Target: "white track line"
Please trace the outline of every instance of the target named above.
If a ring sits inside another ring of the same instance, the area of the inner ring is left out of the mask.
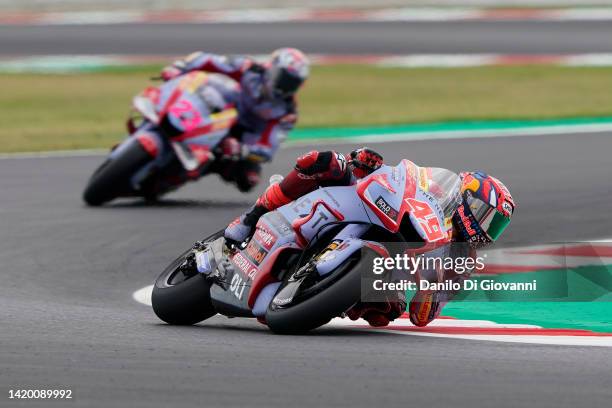
[[[612,124],[588,124],[584,125],[566,125],[534,127],[510,129],[490,129],[458,131],[424,132],[413,132],[386,134],[374,134],[350,137],[344,137],[336,139],[327,138],[295,140],[290,140],[284,144],[286,147],[321,144],[323,143],[337,145],[367,143],[385,143],[411,141],[463,139],[474,139],[504,137],[543,136],[569,134],[598,133],[612,132]]]
[[[325,138],[316,139],[290,140],[281,145],[281,149],[299,146],[319,144],[323,143],[337,145],[368,143],[385,143],[415,141],[432,140],[466,139],[506,137],[543,136],[552,135],[612,132],[612,124],[586,124],[582,125],[568,125],[533,127],[510,129],[487,129],[464,131],[420,132],[412,132],[388,134],[374,134],[351,137],[342,137],[337,139]],[[108,149],[83,149],[83,150],[31,152],[17,153],[0,153],[0,160],[7,159],[30,159],[97,156],[108,153]]]
[[[612,336],[550,336],[528,335],[474,335],[452,334],[441,334],[437,333],[398,331],[370,329],[358,329],[386,333],[392,333],[401,335],[418,336],[446,338],[471,340],[500,342],[551,345],[576,346],[589,346],[612,347]]]

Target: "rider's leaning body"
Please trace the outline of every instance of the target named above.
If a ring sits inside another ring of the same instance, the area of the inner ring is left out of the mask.
[[[274,52],[268,61],[261,64],[245,56],[230,57],[201,52],[193,53],[185,58],[177,61],[162,70],[162,78],[167,81],[188,72],[199,71],[223,74],[237,81],[238,87],[226,89],[223,95],[225,100],[238,110],[238,119],[230,134],[221,144],[223,158],[236,162],[234,166],[224,166],[220,174],[229,181],[234,181],[242,191],[248,191],[259,182],[261,169],[260,163],[271,161],[280,144],[297,122],[296,93],[309,74],[309,62],[301,51],[290,48],[283,48]]]
[[[353,151],[348,156],[332,151],[312,151],[298,158],[295,167],[281,182],[270,185],[250,209],[232,222],[226,229],[224,235],[229,242],[238,243],[244,242],[253,232],[259,218],[264,214],[290,202],[320,187],[351,185],[384,165],[382,156],[373,150],[364,147]],[[482,172],[464,172],[460,174],[461,180],[461,202],[452,217],[453,231],[453,241],[467,243],[469,248],[476,249],[488,245],[498,238],[509,223],[515,206],[512,196],[504,184],[497,179]],[[405,295],[398,293],[398,299],[388,299],[388,303],[359,303],[347,312],[348,317],[354,320],[360,317],[365,318],[372,326],[384,326],[402,314],[406,308]],[[434,291],[418,291],[410,302],[409,315],[412,322],[418,326],[425,326],[438,316],[447,299]]]

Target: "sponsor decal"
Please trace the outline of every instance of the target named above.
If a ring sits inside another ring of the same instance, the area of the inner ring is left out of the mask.
[[[245,250],[247,256],[255,265],[259,266],[265,258],[267,256],[268,252],[260,246],[252,239],[247,246]]]
[[[437,199],[435,198],[430,194],[428,192],[422,191],[423,196],[427,199],[438,215],[439,214],[443,214],[443,212],[441,208]]]
[[[273,301],[274,304],[279,306],[283,306],[291,302],[292,300],[292,298],[275,298]]]
[[[278,232],[283,236],[289,235],[292,233],[292,229],[290,225],[284,216],[278,211],[274,211],[269,213],[265,215],[267,221],[272,228]]]
[[[291,207],[291,208],[296,214],[300,214],[300,216],[304,216],[305,215],[301,215],[301,209],[309,210],[311,208],[312,200],[308,197],[303,197],[294,202],[294,203]]]
[[[261,226],[257,226],[255,233],[253,238],[267,250],[270,250],[274,244],[277,240],[276,236],[265,228]]]
[[[232,260],[236,267],[242,271],[248,278],[252,280],[254,278],[258,271],[257,267],[252,264],[241,252],[237,252],[232,258]]]
[[[341,240],[333,240],[321,253],[316,259],[316,261],[327,260],[332,260],[335,258],[335,254],[332,252],[335,250],[340,246]]]
[[[188,75],[184,76],[179,83],[179,88],[184,91],[193,94],[201,86],[207,81],[208,77],[206,73],[202,72],[198,72]]]
[[[502,204],[502,207],[505,212],[509,215],[512,215],[513,209],[511,205],[506,201],[505,200]]]
[[[413,163],[405,159],[402,161],[406,167],[407,175],[409,179],[414,179],[416,176],[416,165]]]
[[[426,168],[419,168],[419,186],[421,190],[426,191],[428,190],[429,186],[427,172]]]
[[[396,220],[398,216],[398,211],[386,202],[382,196],[380,196],[376,199],[375,203],[376,207],[380,209],[384,214],[393,220]]]
[[[391,172],[391,176],[392,180],[396,181],[397,183],[400,179],[400,175],[398,167],[393,167]]]
[[[457,210],[459,214],[461,220],[466,229],[466,230],[470,236],[476,235],[476,231],[472,228],[471,223],[471,221],[469,217],[465,215],[464,210],[464,206],[462,205],[460,206],[459,206]]]
[[[336,207],[340,207],[340,204],[327,189],[323,189],[324,194],[328,196],[333,203],[334,203]]]
[[[230,283],[230,291],[237,299],[242,300],[242,298],[246,285],[244,282],[242,277],[237,274],[234,274]]]

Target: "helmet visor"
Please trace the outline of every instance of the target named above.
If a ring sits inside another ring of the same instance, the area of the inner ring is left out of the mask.
[[[510,223],[510,218],[506,217],[502,214],[494,207],[478,198],[471,196],[469,196],[467,201],[472,214],[483,231],[494,241],[499,237]]]
[[[284,96],[292,95],[298,90],[301,85],[303,81],[299,76],[291,74],[287,70],[283,69],[279,69],[272,73],[272,86],[274,93]]]

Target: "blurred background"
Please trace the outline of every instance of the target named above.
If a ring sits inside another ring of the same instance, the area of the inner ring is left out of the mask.
[[[611,105],[609,66],[612,62],[612,1],[511,1],[507,0],[417,1],[381,0],[374,3],[367,1],[188,1],[0,0],[0,88],[0,120],[4,125],[0,151],[7,152],[107,147],[123,135],[122,122],[133,94],[145,87],[162,66],[196,50],[226,54],[264,55],[281,46],[295,46],[309,54],[315,65],[311,79],[301,94],[299,129],[346,126],[369,126],[470,120],[538,119],[606,116]]]

